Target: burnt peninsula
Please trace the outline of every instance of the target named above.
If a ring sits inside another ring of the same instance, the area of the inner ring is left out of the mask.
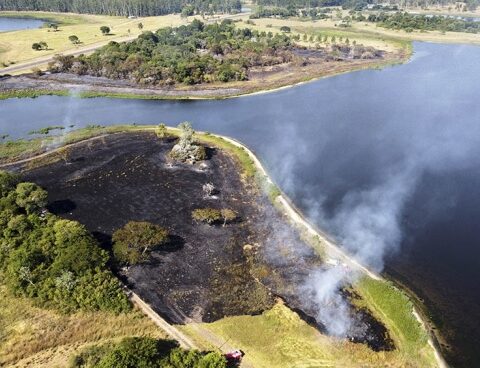
[[[160,314],[172,323],[210,322],[229,316],[260,313],[271,308],[279,296],[306,321],[324,332],[324,326],[315,317],[317,307],[301,296],[305,280],[310,273],[322,266],[322,260],[280,214],[251,178],[247,179],[241,173],[237,159],[225,151],[217,148],[205,147],[207,159],[193,164],[174,162],[168,156],[177,140],[173,137],[158,138],[153,132],[141,131],[112,134],[78,144],[59,160],[24,169],[23,179],[37,183],[48,191],[49,210],[59,216],[79,221],[91,231],[105,249],[111,250],[113,233],[130,221],[148,221],[168,229],[169,239],[166,245],[152,252],[146,261],[130,267],[115,266],[118,276]],[[351,312],[357,322],[347,337],[352,341],[366,343],[374,350],[392,350],[394,346],[385,327],[365,308],[359,309],[349,302]],[[191,213],[200,208],[231,209],[239,216],[233,221],[211,225],[194,220]],[[204,187],[208,183],[215,188],[213,193],[206,194]],[[340,290],[346,300],[353,299],[348,290]]]

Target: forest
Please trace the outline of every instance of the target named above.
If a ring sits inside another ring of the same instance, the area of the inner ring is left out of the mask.
[[[367,19],[371,22],[375,22],[380,26],[391,29],[400,30],[404,30],[411,33],[413,30],[432,31],[437,30],[441,31],[477,33],[480,31],[480,22],[473,21],[444,16],[433,16],[398,12],[394,14],[383,13],[377,14],[370,14]]]
[[[274,7],[288,9],[291,11],[294,10],[308,9],[328,6],[341,6],[346,9],[352,9],[361,10],[369,4],[383,4],[383,2],[371,0],[256,0],[255,2],[258,6],[267,7]],[[402,8],[407,7],[423,7],[441,5],[451,5],[452,8],[458,6],[458,2],[451,0],[435,0],[431,1],[423,0],[393,0],[388,2],[391,5],[397,5]],[[480,3],[480,0],[467,0],[465,3],[465,10],[473,10],[477,8]]]
[[[120,16],[152,16],[176,13],[180,13],[184,9],[189,13],[205,14],[218,13],[232,13],[239,12],[241,8],[240,0],[132,0],[0,0],[0,10],[31,11],[71,12],[75,13],[98,14]]]
[[[130,310],[131,306],[117,279],[108,268],[109,254],[99,246],[97,242],[84,226],[77,222],[59,218],[46,210],[48,193],[34,183],[22,182],[18,176],[0,170],[0,274],[2,282],[13,295],[28,297],[40,306],[54,308],[68,314],[79,310],[103,310],[117,313]]]
[[[57,56],[49,66],[49,70],[54,73],[64,72],[116,79],[127,79],[142,85],[173,85],[180,82],[189,85],[203,83],[247,80],[249,67],[258,66],[269,66],[291,61],[296,57],[290,49],[292,42],[288,35],[254,31],[247,29],[235,28],[233,22],[226,20],[219,24],[205,24],[195,19],[192,23],[176,28],[162,28],[155,32],[145,32],[134,41],[121,43],[112,42],[88,56]]]

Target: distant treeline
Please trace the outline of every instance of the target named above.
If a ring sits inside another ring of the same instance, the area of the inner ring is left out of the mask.
[[[72,12],[77,13],[98,14],[122,16],[151,16],[175,13],[179,13],[186,7],[193,10],[196,13],[210,13],[227,12],[227,13],[240,11],[241,7],[240,0],[132,0],[0,0],[0,10],[33,11]]]
[[[383,4],[383,1],[373,0],[256,0],[255,3],[260,6],[265,7],[285,8],[290,10],[307,9],[329,6],[342,6],[343,8],[360,10],[366,7],[370,4]],[[423,7],[439,5],[451,5],[452,8],[459,8],[459,3],[453,0],[390,0],[389,4],[393,6],[396,5],[400,7]],[[480,4],[480,0],[466,0],[464,9],[473,10]]]
[[[394,14],[381,13],[368,15],[368,21],[377,23],[382,27],[410,32],[414,30],[418,30],[431,31],[435,30],[444,31],[461,32],[478,33],[480,30],[480,22],[473,21],[454,18],[456,17],[436,16],[423,15],[398,12]]]

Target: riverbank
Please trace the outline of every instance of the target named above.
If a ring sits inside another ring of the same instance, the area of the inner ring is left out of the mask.
[[[310,242],[316,251],[340,262],[345,262],[352,270],[356,270],[365,276],[368,281],[364,281],[355,286],[361,295],[365,296],[369,306],[389,329],[392,333],[396,344],[399,350],[407,354],[418,354],[425,349],[423,339],[430,344],[432,351],[431,355],[436,357],[438,366],[443,367],[440,355],[435,350],[425,328],[419,325],[418,315],[410,301],[404,293],[379,276],[365,268],[344,252],[332,241],[307,221],[298,210],[291,205],[289,199],[276,187],[261,163],[252,151],[239,142],[229,138],[205,133],[199,133],[198,137],[201,141],[228,151],[238,158],[243,174],[249,178],[256,178],[260,187],[266,192],[279,210],[304,236],[302,237]],[[109,134],[122,131],[134,131],[145,130],[150,131],[156,128],[149,126],[125,126],[102,129],[90,129],[90,132],[76,132],[76,142],[83,139],[101,139],[102,134]],[[63,151],[70,146],[53,148],[47,155],[53,158],[46,161],[61,160],[64,156]],[[23,158],[31,162],[35,166],[36,157]],[[173,128],[168,131],[176,135],[179,131]],[[45,163],[45,154],[41,159]],[[67,141],[72,143],[71,136]],[[427,356],[431,353],[425,352]]]
[[[105,97],[131,99],[152,99],[161,100],[165,99],[184,100],[207,99],[223,99],[272,92],[329,77],[356,71],[370,69],[378,69],[405,62],[410,58],[412,52],[409,46],[395,53],[386,53],[384,58],[368,60],[348,60],[341,62],[313,62],[303,67],[287,64],[279,66],[267,72],[262,71],[254,72],[252,78],[248,81],[188,87],[183,86],[176,88],[142,88],[123,81],[112,81],[105,78],[81,77],[70,75],[50,75],[39,77],[27,75],[0,78],[0,100],[11,98],[33,98],[45,95],[54,95],[61,96],[74,95],[81,98]]]

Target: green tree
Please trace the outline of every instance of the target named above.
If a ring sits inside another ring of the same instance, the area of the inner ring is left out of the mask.
[[[76,45],[80,43],[80,42],[79,38],[75,35],[71,35],[70,37],[69,35],[69,39],[72,44]]]
[[[2,170],[0,170],[0,197],[6,197],[9,193],[15,189],[20,180],[18,175],[12,174]]]
[[[148,255],[153,249],[166,243],[168,239],[168,231],[161,226],[147,222],[130,221],[123,227],[115,231],[112,237],[113,243],[113,252],[117,261],[131,265],[136,264],[146,259]]]
[[[140,24],[139,22],[137,26],[139,30],[143,30],[144,27],[143,23],[140,22]]]
[[[35,212],[46,206],[47,203],[48,193],[37,185],[33,183],[25,182],[17,185],[15,192],[16,204],[20,207],[24,209],[28,213]]]
[[[109,34],[111,30],[110,27],[106,26],[101,26],[100,29],[103,35],[107,35]]]
[[[162,139],[166,137],[167,135],[167,129],[165,124],[162,123],[158,125],[155,132],[158,138]]]

